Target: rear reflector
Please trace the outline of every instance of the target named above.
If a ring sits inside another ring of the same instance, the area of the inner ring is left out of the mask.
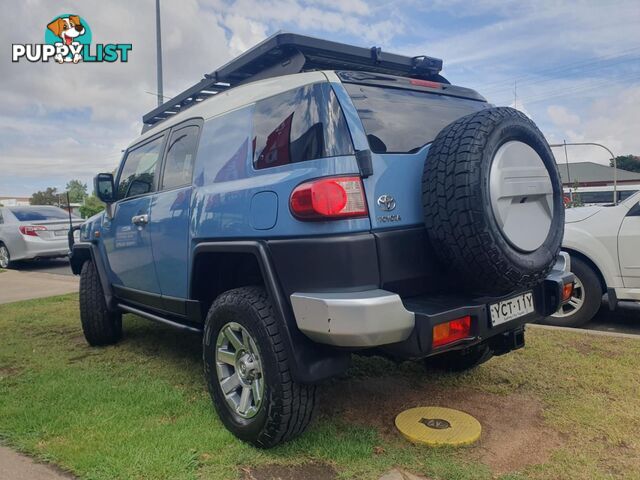
[[[30,236],[37,236],[37,232],[40,231],[45,231],[48,229],[44,226],[36,225],[34,226],[19,226],[19,230],[23,235]]]
[[[573,293],[574,285],[573,281],[569,283],[563,285],[562,299],[563,304],[564,303],[568,302],[571,298]]]
[[[448,322],[436,325],[433,328],[433,336],[432,345],[434,348],[451,343],[470,336],[471,326],[471,316],[466,316]]]
[[[360,177],[328,177],[304,183],[295,188],[290,197],[290,208],[296,218],[303,220],[334,219],[367,216],[366,201],[363,186]]]

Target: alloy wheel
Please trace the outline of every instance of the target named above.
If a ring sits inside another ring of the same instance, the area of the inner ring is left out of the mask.
[[[9,254],[8,250],[5,245],[0,245],[0,268],[7,268],[9,264]]]
[[[247,330],[239,324],[234,322],[229,322],[223,326],[218,335],[216,343],[216,371],[220,388],[229,407],[239,416],[246,419],[254,417],[258,412],[262,403],[264,394],[264,385],[262,361],[256,343]]]
[[[579,278],[574,274],[575,279],[574,282],[574,286],[573,293],[569,302],[561,307],[557,312],[552,315],[552,317],[559,318],[563,318],[571,316],[576,314],[582,307],[584,303],[585,298],[585,294],[583,285]]]

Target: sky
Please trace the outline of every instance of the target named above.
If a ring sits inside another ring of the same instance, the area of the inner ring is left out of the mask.
[[[428,55],[444,59],[443,74],[454,84],[474,88],[496,105],[516,106],[536,122],[551,143],[589,141],[605,143],[616,155],[640,154],[640,7],[638,0],[555,1],[537,0],[391,0],[161,0],[165,97],[179,93],[216,68],[278,30],[290,31],[410,55]],[[3,94],[0,109],[0,196],[26,196],[50,186],[62,190],[69,179],[77,178],[89,184],[96,173],[115,169],[124,149],[140,133],[142,116],[156,105],[155,0],[93,0],[71,1],[43,0],[3,0],[4,27],[0,31],[0,90]],[[81,63],[73,66],[48,63],[11,62],[11,43],[42,43],[47,23],[62,13],[78,14],[90,24],[94,43],[133,43],[128,63]],[[592,161],[608,164],[607,153],[594,147],[569,147],[569,161]],[[564,161],[564,151],[555,151],[558,159]]]

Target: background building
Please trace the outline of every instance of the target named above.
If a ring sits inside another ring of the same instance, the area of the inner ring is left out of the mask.
[[[558,163],[558,167],[562,180],[565,193],[569,194],[574,189],[573,195],[578,195],[580,203],[589,204],[613,203],[614,168],[593,162],[576,162],[574,163]],[[640,173],[617,169],[618,201],[628,198],[640,189]]]
[[[0,205],[7,206],[24,206],[30,204],[30,197],[8,197],[0,196]]]

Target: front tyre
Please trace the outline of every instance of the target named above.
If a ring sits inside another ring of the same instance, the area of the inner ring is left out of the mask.
[[[122,338],[122,315],[118,312],[110,312],[107,307],[99,277],[93,261],[86,261],[83,265],[80,277],[79,299],[81,324],[85,338],[91,346],[102,346],[114,344]]]
[[[279,324],[268,296],[262,287],[243,287],[223,293],[215,300],[207,316],[203,340],[203,349],[205,376],[212,400],[220,418],[227,429],[240,439],[262,448],[269,448],[288,440],[302,433],[310,422],[315,404],[316,386],[298,384],[292,380],[287,354],[284,347]]]

